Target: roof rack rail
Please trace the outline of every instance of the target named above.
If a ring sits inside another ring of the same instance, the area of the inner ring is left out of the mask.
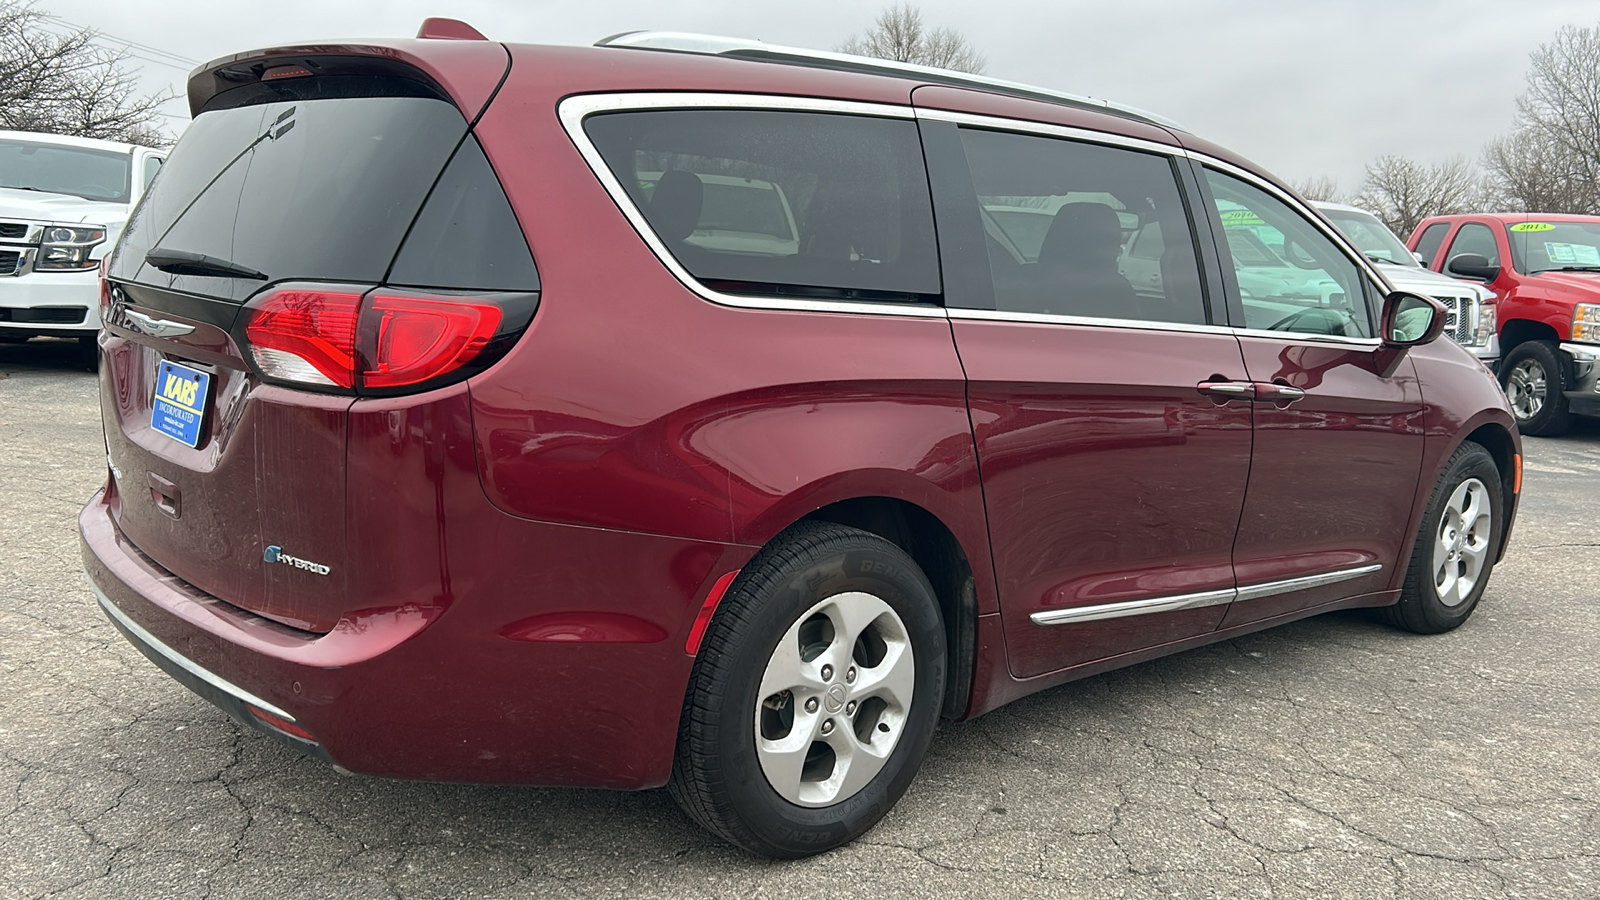
[[[724,56],[742,59],[916,79],[950,86],[975,88],[1015,96],[1106,112],[1182,131],[1189,130],[1173,120],[1141,109],[1100,99],[1009,81],[926,66],[832,52],[768,44],[762,41],[682,32],[634,31],[608,36],[596,42],[596,46]]]

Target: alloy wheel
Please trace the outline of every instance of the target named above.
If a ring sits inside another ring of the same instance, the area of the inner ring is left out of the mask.
[[[1444,605],[1450,607],[1458,606],[1470,597],[1484,570],[1489,555],[1492,530],[1491,505],[1487,486],[1477,478],[1469,478],[1455,488],[1444,508],[1433,549],[1433,581],[1436,594]]]
[[[807,807],[827,806],[849,798],[866,786],[883,768],[900,740],[911,706],[915,683],[915,660],[906,627],[894,610],[880,598],[865,592],[847,592],[828,597],[807,610],[781,638],[764,671],[758,695],[754,738],[760,765],[773,789],[788,802]]]
[[[1537,359],[1527,358],[1518,362],[1508,374],[1506,381],[1506,394],[1515,415],[1521,421],[1530,420],[1538,415],[1544,407],[1547,389],[1547,377],[1544,367]]]

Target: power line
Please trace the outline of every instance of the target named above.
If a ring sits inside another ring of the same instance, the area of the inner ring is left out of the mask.
[[[201,64],[201,61],[155,47],[74,23],[54,14],[42,13],[41,17],[54,23],[59,23],[58,27],[65,27],[75,32],[93,32],[95,38],[104,38],[122,45],[129,55],[147,62],[188,70]],[[133,54],[134,49],[142,51],[147,55]],[[161,57],[166,59],[153,59],[149,56]]]

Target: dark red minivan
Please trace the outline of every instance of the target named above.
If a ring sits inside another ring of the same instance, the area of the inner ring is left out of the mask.
[[[193,119],[105,266],[101,389],[110,479],[80,516],[86,573],[106,614],[158,666],[240,720],[352,773],[442,780],[669,789],[692,817],[737,845],[782,858],[833,848],[872,827],[909,785],[939,721],[966,719],[1051,685],[1334,609],[1378,606],[1401,628],[1443,632],[1469,617],[1508,539],[1519,490],[1519,436],[1493,376],[1440,332],[1444,315],[1432,299],[1392,291],[1361,254],[1279,181],[1163,119],[1116,105],[935,70],[676,33],[619,35],[593,48],[503,46],[456,22],[429,21],[420,40],[279,47],[213,61],[189,78]]]

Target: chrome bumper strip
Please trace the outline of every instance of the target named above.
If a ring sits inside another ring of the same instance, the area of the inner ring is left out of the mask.
[[[125,630],[154,651],[195,678],[235,699],[289,722],[298,721],[292,714],[248,692],[193,662],[168,646],[130,618],[111,602],[101,588],[85,573],[84,577],[104,611]]]
[[[1131,616],[1169,612],[1264,598],[1270,596],[1318,587],[1353,579],[1382,570],[1381,563],[1366,566],[1248,586],[1167,597],[1142,599],[1090,606],[1041,611],[1030,614],[1030,619],[1037,625],[1071,624]]]

